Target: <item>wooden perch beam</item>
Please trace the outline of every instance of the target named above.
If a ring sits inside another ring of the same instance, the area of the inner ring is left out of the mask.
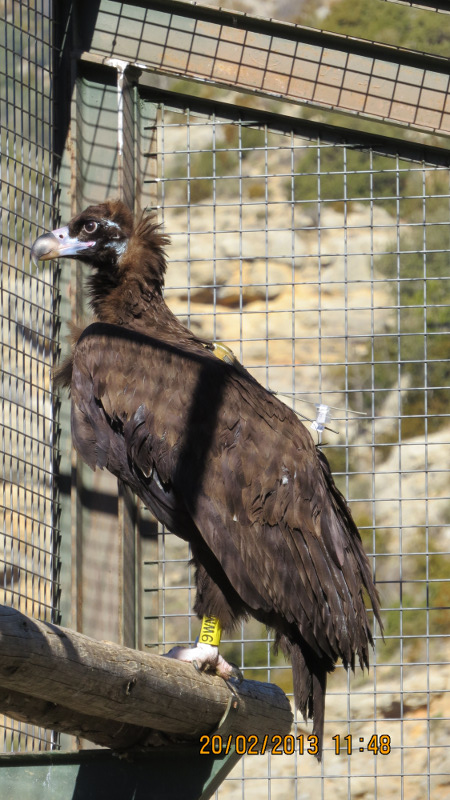
[[[192,665],[123,647],[110,642],[98,641],[65,628],[33,619],[12,608],[0,606],[0,711],[12,717],[87,738],[91,741],[118,749],[151,743],[153,731],[188,740],[198,739],[200,735],[216,730],[223,717],[228,714],[220,733],[249,736],[254,734],[262,741],[265,736],[288,733],[292,723],[292,714],[289,702],[281,689],[273,685],[252,681],[245,681],[233,691],[220,677],[196,673]]]
[[[147,728],[122,723],[112,720],[76,712],[66,707],[50,701],[44,700],[12,690],[0,688],[0,712],[18,721],[86,739],[98,745],[118,751],[134,748],[141,750],[160,742],[160,738],[155,740],[155,734]]]

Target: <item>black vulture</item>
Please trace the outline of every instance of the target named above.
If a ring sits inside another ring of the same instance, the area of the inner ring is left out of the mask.
[[[123,202],[116,200],[89,207],[66,226],[38,238],[32,249],[33,259],[76,258],[92,268],[87,281],[95,320],[76,335],[71,355],[60,371],[59,381],[70,388],[72,403],[72,435],[75,448],[91,469],[106,468],[127,484],[166,527],[190,543],[196,571],[196,614],[217,618],[225,631],[250,615],[275,631],[275,643],[292,662],[295,701],[305,718],[314,718],[313,732],[319,739],[319,758],[322,745],[327,674],[332,671],[338,659],[354,670],[356,655],[362,668],[368,666],[372,632],[364,601],[366,594],[381,627],[379,601],[361,539],[346,501],[335,485],[327,460],[295,413],[254,379],[242,366],[217,358],[212,343],[199,338],[175,317],[163,299],[166,239],[151,215],[143,215],[136,223]]]

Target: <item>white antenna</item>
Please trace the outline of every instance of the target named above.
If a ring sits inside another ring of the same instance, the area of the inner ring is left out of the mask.
[[[322,434],[326,425],[329,420],[331,416],[330,406],[323,404],[316,404],[317,414],[316,419],[311,423],[310,427],[318,433],[319,444],[321,444],[322,438]]]

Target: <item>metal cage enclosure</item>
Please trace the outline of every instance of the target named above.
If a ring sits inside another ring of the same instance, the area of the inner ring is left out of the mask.
[[[36,0],[27,7],[7,2],[1,56],[2,308],[3,603],[101,638],[164,653],[173,644],[194,642],[200,626],[192,611],[194,593],[188,545],[169,534],[109,475],[89,472],[70,452],[69,399],[52,394],[51,369],[60,356],[60,324],[88,317],[80,271],[66,261],[52,271],[33,268],[28,251],[35,236],[89,204],[119,194],[136,210],[153,209],[170,239],[165,297],[172,310],[197,333],[224,342],[263,385],[276,393],[310,426],[324,404],[329,411],[321,443],[358,524],[381,597],[386,640],[375,630],[376,645],[369,674],[349,674],[339,665],[328,684],[323,762],[320,766],[307,752],[309,727],[299,717],[291,734],[271,756],[246,755],[217,792],[219,798],[347,797],[440,798],[448,791],[450,658],[449,645],[448,438],[450,157],[443,145],[413,143],[398,127],[388,136],[377,129],[377,120],[404,121],[425,133],[447,133],[447,115],[434,113],[448,87],[448,65],[419,53],[414,70],[406,55],[263,20],[258,21],[181,2],[119,3],[107,0],[87,5]],[[290,666],[272,652],[270,635],[255,621],[243,624],[222,650],[249,677],[275,682],[292,695]],[[56,736],[5,720],[4,751],[58,748]],[[374,133],[361,132],[337,115],[316,123],[297,113],[305,101],[313,110],[357,112],[374,123]],[[404,91],[406,121],[393,101],[386,112],[369,73],[392,92]],[[81,7],[89,23],[81,33],[75,22]],[[422,86],[437,94],[412,92],[420,70]],[[334,47],[341,61],[327,62]]]

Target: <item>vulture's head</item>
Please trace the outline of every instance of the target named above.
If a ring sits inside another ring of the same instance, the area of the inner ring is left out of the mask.
[[[170,242],[160,231],[158,224],[153,214],[144,214],[136,224],[130,211],[121,200],[108,200],[95,206],[90,206],[76,216],[65,226],[40,236],[32,246],[31,255],[34,262],[66,257],[74,258],[87,264],[90,268],[88,284],[94,309],[114,290],[120,292],[124,282],[136,279],[141,286],[147,284],[153,292],[161,293],[166,267],[164,247]]]
[[[71,257],[87,263],[97,269],[114,269],[126,251],[133,231],[133,217],[128,208],[120,201],[107,201],[95,206],[90,206],[81,213],[72,219],[68,225],[42,235],[34,242],[31,253],[34,262],[64,257]]]

